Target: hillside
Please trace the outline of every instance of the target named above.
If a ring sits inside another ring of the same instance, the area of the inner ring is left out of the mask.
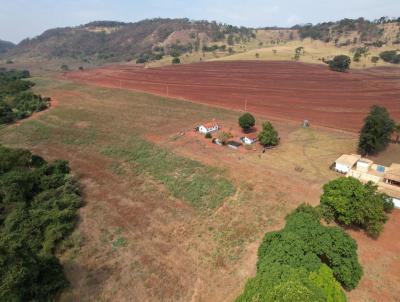
[[[400,20],[383,18],[374,21],[370,21],[360,18],[355,20],[345,19],[334,22],[327,22],[314,25],[310,24],[298,25],[291,28],[279,28],[273,27],[253,29],[206,21],[194,21],[187,19],[157,19],[145,20],[134,23],[127,23],[111,21],[98,21],[75,27],[51,29],[34,38],[24,40],[5,54],[3,58],[24,60],[28,59],[35,60],[41,59],[68,62],[82,65],[99,64],[110,62],[127,62],[146,63],[151,62],[152,66],[171,64],[171,57],[179,57],[182,63],[188,63],[211,60],[222,58],[235,59],[261,59],[266,58],[274,60],[279,59],[290,60],[296,47],[309,45],[303,41],[318,41],[324,53],[314,53],[304,61],[317,63],[338,53],[352,54],[353,50],[362,46],[369,46],[370,56],[375,56],[384,50],[393,50],[399,48],[400,42]],[[359,63],[360,67],[368,67],[371,59],[364,55],[368,62]],[[285,53],[284,56],[276,56],[277,53]]]
[[[0,54],[1,54],[5,53],[15,47],[15,46],[16,45],[11,42],[0,40]]]
[[[70,58],[86,62],[96,60],[112,62],[132,60],[148,57],[152,59],[160,58],[166,54],[180,55],[186,52],[198,50],[212,41],[223,41],[226,35],[232,34],[237,42],[245,42],[251,38],[252,31],[246,28],[242,28],[205,21],[191,21],[187,19],[154,19],[145,20],[135,23],[126,23],[107,21],[99,21],[76,27],[50,29],[35,38],[23,40],[16,48],[9,52],[8,56],[13,56],[29,58],[40,57],[48,59],[61,58]]]

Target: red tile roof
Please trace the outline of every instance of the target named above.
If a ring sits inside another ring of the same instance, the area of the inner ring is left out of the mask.
[[[246,134],[245,137],[250,138],[248,139],[254,140],[258,138],[258,135],[255,133],[249,133],[251,134]]]
[[[216,126],[217,126],[219,125],[215,122],[207,122],[209,123],[205,123],[201,125],[207,128],[212,128]]]

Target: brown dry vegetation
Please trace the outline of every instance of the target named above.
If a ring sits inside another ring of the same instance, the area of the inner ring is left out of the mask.
[[[61,256],[72,287],[62,295],[61,301],[232,301],[241,291],[247,278],[254,275],[257,248],[264,233],[282,227],[284,216],[301,202],[318,203],[322,184],[338,176],[327,168],[341,153],[355,151],[356,136],[348,133],[314,128],[303,130],[297,122],[273,121],[282,138],[280,146],[263,154],[258,151],[239,152],[210,144],[208,140],[192,133],[193,125],[216,117],[226,129],[236,129],[237,112],[123,90],[88,86],[37,77],[37,90],[58,100],[58,106],[35,118],[0,130],[0,142],[10,146],[27,147],[49,159],[58,158],[68,159],[83,185],[86,204],[80,211],[80,223],[69,243],[71,248]],[[185,200],[175,198],[164,184],[149,173],[143,172],[139,164],[124,157],[110,156],[104,151],[112,148],[131,152],[136,142],[143,139],[153,142],[156,146],[170,151],[177,156],[193,159],[212,167],[217,167],[222,175],[234,184],[236,191],[218,209],[200,209],[191,207]],[[380,292],[385,291],[386,301],[394,301],[399,294],[395,289],[399,282],[389,274],[382,275],[379,270],[380,262],[368,261],[368,248],[371,244],[384,250],[396,234],[389,225],[380,240],[371,242],[364,234],[353,234],[360,243],[361,260],[368,275],[351,295],[366,301],[379,300]],[[391,246],[391,253],[382,252],[381,257],[389,267],[398,261],[399,245]],[[389,224],[398,224],[399,216],[396,212]],[[393,148],[390,155],[400,154],[399,148]],[[385,278],[378,283],[370,281]]]

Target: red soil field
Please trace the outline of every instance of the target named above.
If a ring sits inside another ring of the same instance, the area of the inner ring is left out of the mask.
[[[400,68],[377,68],[341,73],[330,71],[327,66],[290,62],[232,61],[234,62],[210,62],[185,65],[176,65],[158,68],[145,68],[131,65],[114,65],[96,69],[68,73],[64,77],[82,82],[102,86],[138,90],[179,99],[183,99],[210,105],[244,111],[247,98],[247,111],[266,117],[298,121],[309,120],[312,124],[355,132],[359,131],[363,119],[372,105],[377,104],[387,108],[394,119],[400,122]]]

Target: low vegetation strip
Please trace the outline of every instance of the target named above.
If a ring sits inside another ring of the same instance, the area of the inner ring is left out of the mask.
[[[77,219],[77,210],[82,204],[79,187],[77,183],[71,175],[67,162],[59,160],[49,163],[25,150],[19,149],[11,149],[0,146],[0,301],[55,301],[59,292],[67,286],[68,282],[64,274],[63,268],[55,255],[55,249],[74,229]]]
[[[174,197],[183,199],[188,202],[191,206],[198,208],[216,208],[220,206],[226,198],[232,195],[235,191],[234,185],[227,179],[221,176],[222,171],[216,168],[206,166],[196,161],[192,160],[176,155],[171,152],[158,147],[151,143],[136,138],[135,141],[130,143],[128,147],[123,148],[119,147],[109,147],[104,150],[104,154],[136,164],[135,171],[139,173],[147,173],[157,180],[161,182],[167,187]]]

